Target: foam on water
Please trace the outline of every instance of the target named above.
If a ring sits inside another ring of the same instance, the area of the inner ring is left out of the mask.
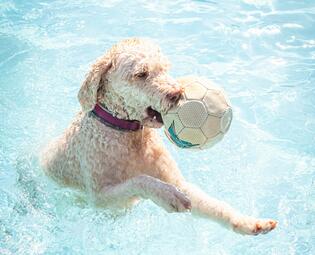
[[[315,75],[315,1],[262,1],[254,0],[232,1],[49,1],[17,1],[2,0],[0,7],[0,254],[262,254],[315,254],[315,93],[314,89]],[[41,147],[65,128],[79,107],[76,96],[81,82],[90,64],[116,41],[131,36],[152,37],[169,57],[173,65],[171,73],[176,77],[189,74],[203,75],[222,85],[231,99],[234,109],[234,119],[230,130],[222,142],[208,151],[195,153],[178,150],[165,139],[166,146],[170,149],[186,178],[213,196],[225,200],[245,213],[263,217],[273,217],[279,221],[279,228],[266,236],[250,237],[240,236],[226,230],[208,220],[192,218],[189,214],[168,214],[147,200],[125,214],[117,215],[90,206],[79,193],[56,185],[43,175],[38,165],[38,153]]]

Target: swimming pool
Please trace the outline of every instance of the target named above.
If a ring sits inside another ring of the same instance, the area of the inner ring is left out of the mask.
[[[46,1],[14,1],[2,0],[0,7],[0,254],[230,254],[315,254],[315,33],[315,1],[277,1],[267,0],[219,1]],[[195,218],[185,214],[168,214],[147,200],[125,214],[114,216],[103,210],[92,207],[75,191],[57,186],[43,175],[38,165],[38,153],[41,147],[64,130],[79,107],[77,92],[90,63],[118,40],[132,36],[150,37],[159,44],[172,63],[172,74],[176,77],[189,74],[204,75],[222,85],[231,99],[234,109],[234,119],[230,130],[223,141],[208,151],[193,153],[176,149],[165,138],[165,143],[176,159],[185,177],[213,196],[228,202],[245,213],[263,217],[273,217],[279,221],[279,227],[268,235],[253,237],[237,235],[208,220]]]

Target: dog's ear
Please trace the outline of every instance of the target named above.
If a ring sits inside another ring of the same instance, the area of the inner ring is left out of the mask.
[[[108,72],[112,65],[110,57],[106,55],[97,60],[92,66],[83,83],[82,84],[78,94],[78,98],[81,105],[83,111],[85,112],[89,111],[93,109],[97,101],[97,92],[99,88],[102,76]]]

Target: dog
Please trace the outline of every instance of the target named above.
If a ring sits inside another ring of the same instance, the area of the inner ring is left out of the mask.
[[[164,125],[160,115],[175,106],[182,96],[183,86],[168,74],[169,64],[167,59],[161,52],[159,47],[148,39],[131,38],[120,41],[94,63],[79,90],[78,97],[82,109],[76,116],[70,125],[61,136],[48,145],[41,155],[41,163],[45,173],[59,183],[65,185],[78,188],[92,194],[95,204],[110,208],[123,208],[130,207],[141,199],[149,199],[168,212],[188,212],[214,220],[241,234],[255,235],[268,232],[276,227],[277,222],[270,219],[258,219],[241,214],[226,203],[210,197],[195,186],[185,181],[175,162],[164,146],[156,130]]]

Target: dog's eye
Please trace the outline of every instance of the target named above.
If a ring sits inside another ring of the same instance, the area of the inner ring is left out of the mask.
[[[135,77],[140,78],[146,78],[148,76],[148,72],[146,71],[142,72],[140,72],[136,74],[135,73]]]

